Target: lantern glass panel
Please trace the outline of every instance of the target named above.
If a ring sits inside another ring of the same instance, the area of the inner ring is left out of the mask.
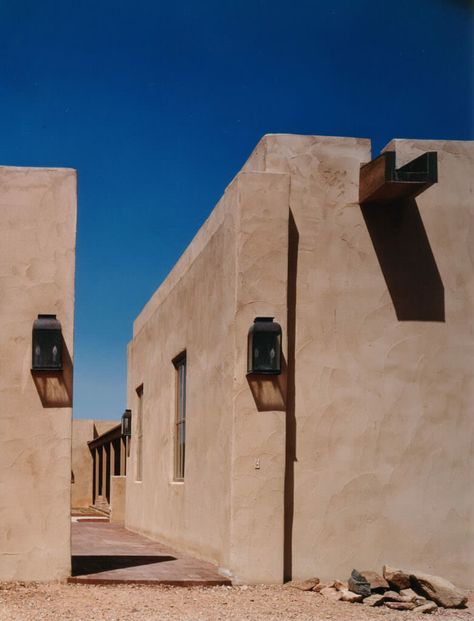
[[[266,332],[262,333],[256,332],[253,336],[253,371],[257,373],[260,372],[279,372],[280,368],[280,361],[281,339],[280,335],[273,333]]]
[[[279,374],[281,371],[281,329],[278,323],[273,322],[272,318],[256,318],[255,322],[249,331],[248,340],[248,372],[260,374]]]

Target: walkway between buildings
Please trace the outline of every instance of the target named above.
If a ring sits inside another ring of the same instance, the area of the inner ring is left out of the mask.
[[[71,526],[72,530],[72,576],[68,582],[95,584],[135,583],[142,584],[165,584],[179,586],[207,586],[231,584],[229,580],[218,573],[217,568],[212,564],[179,554],[175,551],[159,543],[127,530],[123,526],[102,522],[73,522]]]

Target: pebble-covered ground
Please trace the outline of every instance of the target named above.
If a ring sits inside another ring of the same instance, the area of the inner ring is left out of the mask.
[[[0,621],[39,621],[43,620],[144,621],[152,620],[175,621],[232,621],[249,620],[354,621],[377,619],[382,621],[429,620],[429,616],[411,612],[401,612],[380,608],[370,608],[364,605],[329,601],[317,593],[300,591],[279,586],[204,587],[186,588],[179,587],[122,585],[112,586],[91,586],[87,585],[0,583]],[[474,599],[470,598],[470,608],[462,610],[439,610],[430,617],[442,620],[474,621]]]

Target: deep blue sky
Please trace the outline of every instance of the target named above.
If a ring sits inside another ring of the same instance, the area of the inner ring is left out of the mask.
[[[127,0],[0,0],[0,165],[75,167],[78,171],[78,213],[75,356],[75,417],[118,418],[125,407],[126,345],[131,336],[132,321],[176,261],[263,133],[279,132],[372,137],[375,155],[392,137],[473,139],[472,59],[473,4],[466,0],[201,0]]]

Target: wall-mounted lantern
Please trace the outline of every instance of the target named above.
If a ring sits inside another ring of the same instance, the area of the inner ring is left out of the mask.
[[[126,409],[123,414],[121,420],[121,435],[124,437],[131,437],[131,419],[132,413],[130,409]]]
[[[248,374],[254,374],[277,375],[281,373],[281,339],[282,333],[281,326],[277,323],[273,321],[273,317],[256,317],[253,324],[250,328],[248,334],[248,363],[247,368]]]
[[[62,371],[63,367],[62,360],[62,334],[61,325],[54,314],[39,314],[37,319],[33,322],[32,339],[32,371]]]

